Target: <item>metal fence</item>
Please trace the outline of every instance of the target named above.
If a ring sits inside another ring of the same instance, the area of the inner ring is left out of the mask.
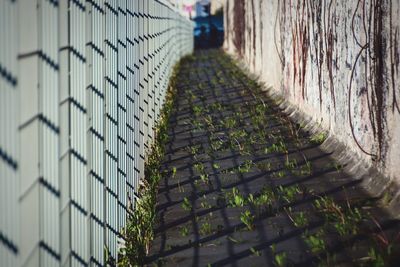
[[[144,175],[145,154],[152,141],[155,126],[159,117],[173,65],[184,55],[193,51],[192,22],[181,16],[166,1],[148,0],[0,0],[0,266],[104,266],[105,251],[116,257],[120,230],[125,224],[128,201],[134,201],[139,181]]]

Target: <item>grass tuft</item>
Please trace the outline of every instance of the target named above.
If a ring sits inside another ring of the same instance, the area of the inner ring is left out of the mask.
[[[144,260],[150,249],[150,245],[154,237],[154,227],[156,220],[156,212],[155,210],[158,184],[162,176],[160,171],[161,163],[165,153],[164,145],[168,140],[168,123],[173,106],[176,90],[177,75],[179,68],[184,61],[189,61],[193,60],[193,56],[188,56],[175,66],[170,82],[166,98],[155,133],[155,138],[149,153],[146,157],[147,161],[145,165],[145,177],[141,180],[141,184],[138,190],[139,197],[136,201],[135,206],[131,208],[128,214],[127,224],[125,228],[122,232],[125,242],[124,247],[120,249],[119,254],[118,266],[143,266]]]

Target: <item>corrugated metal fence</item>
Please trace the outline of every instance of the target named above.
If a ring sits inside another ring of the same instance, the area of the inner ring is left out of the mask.
[[[173,65],[184,55],[191,53],[193,48],[192,23],[177,13],[166,1],[148,0],[0,0],[0,266],[103,266],[106,249],[115,257],[117,253],[117,240],[121,229],[125,224],[128,198],[134,199],[143,171],[146,150],[151,143],[154,128],[160,113]]]

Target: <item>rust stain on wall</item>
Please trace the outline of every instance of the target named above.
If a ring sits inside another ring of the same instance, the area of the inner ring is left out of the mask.
[[[399,60],[400,58],[399,53],[396,49],[398,46],[398,28],[397,26],[394,30],[393,19],[393,5],[391,1],[390,0],[389,7],[389,14],[390,42],[391,47],[390,52],[390,57],[391,75],[392,97],[392,112],[396,111],[400,114],[400,110],[399,105],[397,100],[396,85],[395,80],[396,80],[399,73]]]
[[[336,37],[336,11],[333,6],[336,4],[336,0],[330,0],[329,7],[328,5],[328,10],[325,22],[325,35],[324,37],[325,41],[326,61],[326,65],[329,78],[329,88],[331,93],[331,97],[335,111],[336,111],[336,100],[335,93],[333,68],[334,58],[334,53]]]
[[[237,53],[238,51],[239,56],[242,56],[245,48],[245,29],[246,25],[245,16],[245,0],[237,0],[232,3],[234,3],[233,12],[234,13],[233,20],[234,27],[233,38],[233,42],[235,46]]]
[[[252,29],[252,41],[253,51],[256,51],[256,38],[257,34],[256,29],[256,19],[255,8],[254,1],[256,0],[251,0],[252,10],[252,24],[253,22]],[[256,56],[254,54],[253,59],[253,66],[255,66],[255,60]]]
[[[395,75],[395,65],[394,60],[393,47],[397,47],[396,34],[393,38],[391,3],[385,0],[374,0],[369,2],[359,0],[353,15],[352,24],[352,34],[360,49],[359,54],[354,63],[349,88],[349,96],[351,93],[355,70],[358,66],[359,56],[365,58],[359,63],[364,70],[364,80],[368,102],[367,103],[371,128],[372,133],[377,145],[374,152],[367,151],[360,143],[354,133],[354,126],[351,119],[352,115],[351,113],[352,107],[349,100],[349,121],[353,137],[359,148],[366,154],[371,156],[375,159],[383,162],[386,153],[387,141],[385,137],[386,119],[387,108],[385,103],[391,82],[393,93],[392,107],[397,104],[395,85],[396,80]],[[362,33],[356,32],[354,27],[356,17],[360,17],[360,22],[362,26]],[[389,31],[389,41],[386,37],[384,26],[388,18],[390,24]],[[361,33],[365,40],[363,44],[360,37]],[[390,61],[389,70],[385,62]]]

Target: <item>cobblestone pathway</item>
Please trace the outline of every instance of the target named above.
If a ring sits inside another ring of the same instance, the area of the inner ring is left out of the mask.
[[[346,172],[347,166],[341,166],[331,158],[330,153],[323,152],[318,146],[325,140],[324,134],[309,135],[300,124],[293,123],[278,109],[274,102],[262,93],[259,86],[239,70],[228,57],[218,50],[197,51],[193,58],[182,65],[177,84],[178,91],[170,125],[169,140],[163,168],[163,177],[159,189],[157,210],[158,220],[151,252],[146,261],[149,265],[174,266],[318,266],[386,266],[398,262],[398,246],[395,242],[400,227],[397,221],[387,219],[382,207],[385,202],[369,196],[362,188],[363,180],[350,177]]]

